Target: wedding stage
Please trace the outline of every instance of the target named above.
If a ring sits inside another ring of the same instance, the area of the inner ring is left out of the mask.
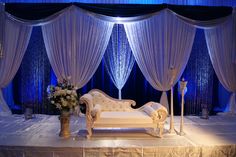
[[[236,156],[236,116],[212,116],[207,120],[194,116],[187,116],[184,118],[185,126],[184,125],[185,136],[171,135],[167,133],[169,126],[169,118],[165,124],[164,134],[163,138],[156,138],[146,133],[141,129],[130,130],[128,129],[115,129],[113,130],[97,129],[89,141],[85,137],[85,121],[84,117],[72,117],[70,124],[71,124],[71,137],[68,139],[63,139],[58,136],[60,128],[58,116],[43,115],[37,114],[33,119],[27,120],[24,119],[23,115],[15,115],[0,118],[0,157],[75,157],[94,157],[107,156],[111,157],[115,156],[130,157],[183,157],[181,156],[188,157],[206,157],[210,156],[215,157],[230,157]],[[175,116],[175,128],[178,132],[180,118],[181,117]]]

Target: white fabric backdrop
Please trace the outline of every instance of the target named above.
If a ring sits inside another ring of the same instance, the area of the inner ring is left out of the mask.
[[[160,14],[156,15],[149,19],[138,22],[133,23],[125,24],[125,28],[130,45],[137,63],[143,74],[148,81],[156,90],[165,91],[170,90],[172,79],[173,81],[173,86],[177,82],[182,74],[187,63],[190,55],[195,34],[195,28],[185,23],[174,16],[172,12],[167,9],[160,11]],[[166,93],[164,92],[161,103],[168,108]],[[176,76],[172,77],[170,68],[174,68],[176,71]]]
[[[123,25],[115,25],[113,29],[113,33],[112,34],[106,51],[104,55],[104,58],[106,69],[112,81],[119,91],[119,98],[120,100],[122,96],[121,91],[127,80],[132,70],[135,60],[131,51],[131,49],[129,45]]]
[[[57,78],[62,79],[71,76],[71,83],[72,83],[79,88],[83,87],[90,79],[93,75],[97,68],[102,58],[108,43],[113,27],[113,23],[108,22],[99,20],[89,16],[83,13],[79,8],[73,6],[65,12],[52,23],[42,26],[43,36],[48,57]]]
[[[236,102],[235,98],[236,86],[236,65],[234,62],[233,57],[232,57],[235,52],[236,54],[236,42],[235,35],[236,37],[235,30],[236,28],[234,24],[236,23],[231,20],[229,20],[226,22],[216,27],[211,29],[205,30],[205,35],[209,53],[212,64],[218,78],[221,83],[224,87],[226,89],[230,92],[232,92],[232,94],[227,108],[229,112],[235,113],[236,111]]]
[[[233,32],[235,38],[236,36],[236,8],[234,8],[232,13],[233,27]],[[236,51],[235,51],[233,53],[232,59],[233,57],[233,61],[236,65]],[[236,40],[234,37],[234,48],[233,46],[234,50],[235,50],[236,50]]]
[[[10,114],[11,112],[8,106],[3,97],[1,89],[8,85],[8,83],[12,80],[16,73],[20,65],[25,52],[29,41],[32,29],[32,27],[20,25],[19,23],[16,23],[6,18],[5,22],[3,46],[3,58],[0,59],[0,75],[1,73],[0,82],[0,114],[4,115],[5,114]]]
[[[4,19],[5,13],[4,15],[5,9],[5,8],[3,4],[1,2],[0,5],[0,60],[3,55],[3,42],[2,44],[3,40],[4,28],[4,21],[5,17]]]
[[[86,12],[73,6],[65,9],[62,14],[57,13],[58,16],[54,15],[46,20],[50,24],[43,26],[45,43],[50,62],[54,64],[53,69],[59,78],[76,75],[76,76],[72,78],[74,83],[80,87],[86,83],[92,76],[100,62],[108,41],[113,24],[108,22],[98,20],[98,19],[90,17],[91,13]],[[176,28],[184,26],[190,28],[190,27],[177,19],[176,15],[166,9],[167,10],[162,11],[156,15],[144,21],[150,21],[146,28],[151,28],[149,31],[140,33],[142,34],[146,34],[146,39],[153,39],[147,43],[149,49],[154,49],[159,48],[158,51],[162,52],[166,51],[170,53],[170,51],[182,49],[185,47],[189,48],[192,47],[179,39],[179,37],[172,37],[168,29],[172,29],[173,36],[178,36],[177,33],[184,33],[184,31],[176,32],[174,26],[176,24]],[[159,90],[165,91],[169,89],[162,79],[170,78],[165,82],[171,82],[170,68],[179,69],[171,59],[166,67],[166,62],[153,63],[156,67],[152,70],[154,71],[158,69],[162,75],[164,70],[168,77],[165,76],[156,82],[152,83],[149,81],[153,79],[155,80],[160,79],[158,75],[153,75],[152,72],[146,78],[151,84],[155,86],[158,84],[163,86],[157,86]],[[159,37],[156,37],[149,32],[156,31],[154,27],[155,23],[152,19],[156,19],[158,22],[158,17],[170,25],[166,28],[159,23],[158,26],[163,31],[157,32]],[[153,58],[163,59],[160,58],[176,58],[176,52],[171,52],[172,57],[167,53],[157,55],[153,52]],[[214,20],[210,22],[210,26],[215,25],[229,18],[223,18],[219,20]],[[170,50],[166,45],[171,45],[172,48],[174,41],[178,41],[180,45]],[[177,16],[192,24],[199,24],[199,21],[189,21],[189,19],[183,18],[178,15]],[[201,27],[205,26],[209,27],[209,20],[208,22],[200,23]],[[77,30],[76,27],[80,21],[84,21],[82,26]],[[159,70],[157,64],[160,64],[167,68]],[[155,39],[160,39],[165,36],[169,39],[165,41]],[[235,53],[231,53],[231,60],[236,58]],[[167,101],[165,93],[161,100]],[[96,31],[96,25],[99,25],[99,31]],[[91,42],[95,42],[93,46],[87,44]],[[94,58],[91,58],[93,52],[96,52]],[[188,36],[185,41],[193,41],[187,39],[192,35]],[[80,37],[76,43],[74,39],[79,37]],[[97,33],[98,36],[94,35],[98,38],[96,38],[92,35]],[[164,18],[163,12],[167,12]],[[99,47],[99,43],[105,44]],[[146,23],[142,21],[135,23]],[[177,76],[182,73],[183,72],[178,72]],[[80,14],[79,19],[77,13],[79,12]],[[81,65],[80,70],[76,69]],[[169,28],[172,24],[174,28]],[[145,26],[135,26],[140,28]],[[83,30],[79,34],[78,30]],[[175,77],[175,81],[180,78]],[[94,63],[92,68],[91,66],[93,61]],[[88,28],[86,32],[84,28]],[[144,71],[148,72],[144,67]],[[76,21],[71,20],[76,18]],[[88,31],[90,28],[93,31]],[[145,51],[143,49],[138,51]],[[84,71],[80,72],[82,68]],[[128,26],[131,24],[125,24]],[[166,32],[163,35],[162,32]],[[89,56],[87,52],[90,52]],[[182,68],[183,71],[185,65]],[[76,14],[75,16],[72,12]],[[139,37],[142,39],[141,35]]]

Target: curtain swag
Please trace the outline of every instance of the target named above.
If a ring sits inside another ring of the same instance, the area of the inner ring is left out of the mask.
[[[158,15],[161,11],[166,10],[168,10],[173,14],[182,20],[191,25],[198,28],[205,29],[216,26],[216,25],[220,24],[229,19],[231,15],[228,15],[228,16],[216,19],[205,21],[194,20],[183,16],[178,14],[171,10],[167,8],[164,9],[153,13],[145,14],[140,16],[128,17],[114,17],[100,14],[92,12],[93,11],[88,11],[77,6],[73,5],[72,5],[44,19],[36,20],[27,20],[16,17],[6,12],[5,11],[6,16],[12,20],[26,25],[37,26],[42,26],[46,24],[51,23],[60,16],[64,13],[71,9],[71,8],[75,7],[79,8],[82,12],[86,14],[102,20],[111,22],[119,24],[121,24],[133,22],[139,22],[142,20],[144,20],[152,17],[153,16]],[[235,14],[234,10],[231,14]]]
[[[136,1],[128,0],[1,0],[1,2],[10,3],[33,3],[67,3],[74,2],[87,3],[112,4],[163,4],[163,3],[179,5],[196,5],[201,6],[199,5],[208,6],[236,6],[236,2],[233,0],[134,0]]]

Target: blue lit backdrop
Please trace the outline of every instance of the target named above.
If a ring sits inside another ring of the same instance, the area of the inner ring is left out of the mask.
[[[115,24],[113,28],[112,34],[105,53],[104,56],[105,66],[110,78],[119,91],[119,98],[120,100],[122,95],[121,91],[127,80],[132,70],[135,60],[128,42],[125,31],[123,25]]]
[[[30,105],[33,107],[35,113],[44,113],[51,114],[56,113],[55,108],[50,105],[48,105],[46,95],[46,89],[49,84],[56,84],[56,78],[52,70],[46,54],[46,52],[43,41],[41,29],[36,26],[33,30],[29,45],[20,68],[16,76],[13,81],[14,100],[17,106],[23,111],[25,106]],[[221,98],[221,95],[227,95],[224,89],[219,86],[219,82],[214,73],[208,54],[203,30],[197,30],[196,36],[194,42],[193,47],[189,61],[183,75],[188,82],[188,91],[185,96],[186,100],[186,105],[185,114],[199,114],[201,110],[201,104],[206,104],[211,111],[215,107],[224,108],[226,98]],[[122,91],[123,98],[134,99],[137,103],[137,107],[141,106],[148,101],[159,101],[160,99],[161,93],[152,88],[148,82],[145,79],[138,67],[136,63],[135,63],[129,78]],[[117,97],[118,91],[105,70],[105,65],[103,60],[91,80],[83,88],[77,91],[83,94],[94,88],[102,89],[106,93],[113,97]],[[175,110],[176,114],[179,114],[180,108],[179,106],[180,102],[177,85],[176,84],[174,97],[175,105]]]
[[[26,106],[29,106],[33,108],[35,113],[48,113],[48,109],[46,92],[45,92],[47,85],[52,81],[53,83],[53,76],[51,73],[51,67],[49,63],[49,61],[46,54],[46,49],[45,49],[41,31],[41,27],[34,27],[29,44],[27,48],[26,52],[20,67],[14,79],[13,84],[14,97],[15,103],[22,107],[22,111]]]
[[[212,101],[214,93],[213,88],[214,69],[213,69],[208,52],[206,43],[205,38],[204,31],[199,29],[197,29],[194,42],[193,45],[191,54],[187,65],[185,70],[183,74],[183,76],[188,82],[187,87],[187,91],[185,99],[186,103],[186,113],[199,113],[201,110],[201,105],[203,104],[207,105],[211,110],[212,108]]]

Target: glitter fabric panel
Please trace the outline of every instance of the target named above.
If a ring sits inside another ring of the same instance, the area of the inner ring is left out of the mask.
[[[50,73],[51,69],[44,45],[44,44],[40,27],[34,27],[29,44],[21,65],[13,82],[14,82],[14,93],[15,103],[22,107],[22,111],[26,107],[32,107],[35,113],[49,113],[49,107],[47,103],[47,96],[46,89],[50,82],[51,77]]]
[[[206,105],[210,111],[213,107],[212,105],[213,93],[213,82],[214,70],[212,66],[208,52],[204,34],[203,30],[198,29],[196,33],[195,39],[193,45],[191,54],[186,68],[184,72],[183,77],[188,81],[187,88],[187,92],[185,98],[185,113],[188,114],[198,114],[200,113],[202,109],[202,105]]]

